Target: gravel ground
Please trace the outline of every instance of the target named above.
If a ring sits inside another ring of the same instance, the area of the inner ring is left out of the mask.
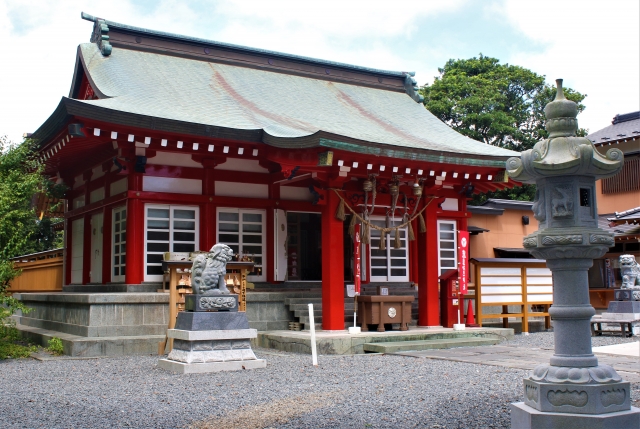
[[[310,355],[286,354],[255,348],[256,355],[267,360],[267,369],[195,375],[176,375],[157,368],[157,356],[41,361],[29,359],[0,361],[0,427],[7,428],[88,428],[102,427],[171,428],[190,427],[200,429],[219,428],[506,428],[510,426],[509,403],[522,400],[522,379],[529,371],[490,366],[388,355],[361,355],[341,357],[319,356],[319,367],[312,367]],[[508,344],[526,347],[545,347],[553,345],[552,334],[546,332],[517,337]],[[632,399],[639,396],[640,385],[634,385]],[[624,342],[622,338],[606,337],[608,341]]]

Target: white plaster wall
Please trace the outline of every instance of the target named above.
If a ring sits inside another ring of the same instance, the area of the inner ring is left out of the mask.
[[[259,161],[254,159],[227,158],[226,162],[217,166],[215,170],[227,170],[248,172],[265,173],[269,173],[269,170],[259,165]],[[219,145],[215,147],[218,149]]]
[[[93,190],[95,191],[90,192],[90,203],[93,203],[97,201],[103,200],[105,196],[105,192],[104,187],[103,187]]]
[[[155,156],[147,159],[147,164],[162,165],[174,166],[187,167],[202,168],[202,164],[197,162],[192,159],[191,154],[187,154],[171,152],[167,152],[157,151]]]
[[[202,195],[202,181],[198,179],[170,178],[161,177],[143,176],[143,191],[175,193],[184,194],[191,194]]]
[[[84,219],[77,219],[72,222],[72,227],[71,260],[71,279],[70,283],[75,284],[82,284],[83,264],[83,254],[84,232]]]
[[[243,197],[248,198],[253,198],[268,199],[268,185],[264,184],[253,184],[219,181],[215,181],[215,195],[218,196]]]
[[[282,200],[305,201],[309,202],[313,201],[313,196],[310,192],[308,188],[304,187],[284,186],[280,186],[280,197]]]
[[[442,204],[441,205],[442,209],[446,211],[457,211],[459,210],[458,205],[458,199],[452,198],[446,198]]]
[[[85,204],[85,196],[83,195],[72,200],[72,209],[76,209],[84,206]]]
[[[110,196],[113,196],[127,191],[128,187],[128,184],[126,176],[125,178],[121,179],[110,184]]]

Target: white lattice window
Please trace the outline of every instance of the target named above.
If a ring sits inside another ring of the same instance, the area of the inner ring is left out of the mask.
[[[264,270],[265,255],[265,224],[266,212],[263,210],[250,210],[226,208],[219,208],[217,212],[218,221],[217,224],[217,242],[230,246],[234,253],[241,256],[248,255],[255,263],[254,271],[248,276],[249,281],[266,281],[266,274]]]
[[[409,280],[407,238],[407,229],[403,228],[399,229],[400,239],[400,248],[394,249],[395,235],[395,231],[385,235],[386,245],[384,250],[379,250],[381,236],[381,232],[371,227],[370,260],[370,281],[395,281],[400,282]],[[371,220],[371,223],[381,227],[385,226],[385,221],[381,219],[379,220]]]
[[[198,249],[199,233],[198,235],[199,215],[198,207],[165,205],[153,205],[147,204],[145,208],[145,281],[162,281],[162,261],[164,252],[192,252]]]
[[[124,206],[113,209],[112,220],[113,218],[112,227],[112,282],[120,282],[124,281],[126,270],[126,265],[125,261],[126,257],[126,219],[127,211],[126,206]]]
[[[447,272],[447,271],[457,269],[457,244],[456,221],[440,220],[437,221],[438,229],[438,260],[439,276]]]

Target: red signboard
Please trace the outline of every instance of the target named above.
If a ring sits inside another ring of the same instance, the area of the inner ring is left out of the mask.
[[[468,276],[468,265],[469,257],[468,253],[469,245],[469,235],[468,231],[460,231],[458,235],[459,255],[459,294],[463,295],[468,293],[468,286],[467,282]]]
[[[355,291],[356,295],[360,295],[361,277],[361,261],[360,228],[360,224],[355,224],[354,241],[354,275]]]

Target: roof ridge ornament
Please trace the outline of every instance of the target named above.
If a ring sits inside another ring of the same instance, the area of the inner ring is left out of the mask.
[[[405,77],[404,81],[404,85],[405,91],[412,99],[418,103],[423,103],[424,98],[419,92],[419,88],[416,80],[414,77],[416,72],[404,72]]]
[[[109,41],[109,28],[105,20],[82,12],[81,14],[81,18],[90,21],[94,22],[93,32],[90,39],[91,44],[95,42],[103,56],[109,56],[112,52],[112,46]]]

